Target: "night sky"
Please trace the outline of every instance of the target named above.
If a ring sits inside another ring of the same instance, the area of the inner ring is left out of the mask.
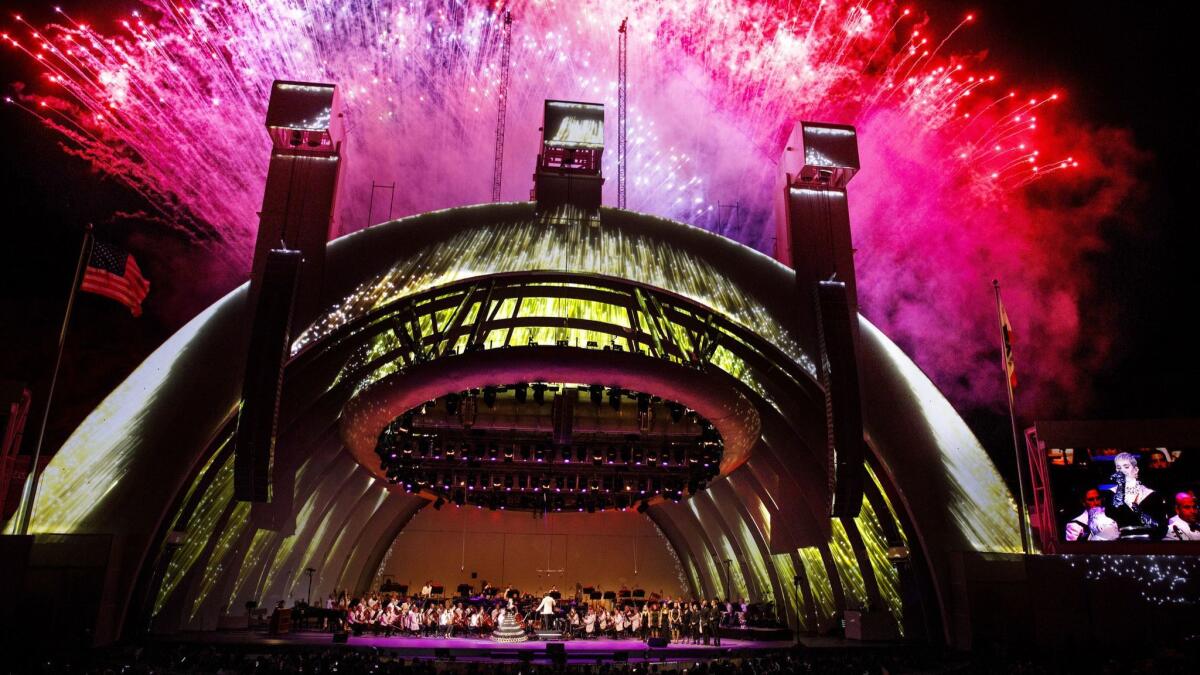
[[[1193,30],[1179,14],[1179,4],[1017,0],[969,3],[946,0],[916,6],[944,15],[979,11],[984,27],[956,39],[957,50],[988,49],[988,61],[1019,72],[1026,85],[1062,86],[1072,109],[1094,125],[1127,128],[1146,157],[1138,179],[1145,191],[1130,208],[1140,227],[1136,233],[1095,223],[1109,247],[1089,260],[1097,284],[1117,298],[1119,310],[1112,324],[1091,326],[1116,341],[1111,366],[1086,387],[1096,392],[1085,416],[1105,419],[1200,416],[1196,339],[1185,323],[1199,304],[1193,259],[1200,237],[1184,198],[1197,186],[1197,123],[1184,101],[1194,82]],[[109,224],[115,213],[147,211],[147,206],[134,192],[90,170],[82,161],[63,154],[55,135],[12,106],[0,106],[0,127],[5,130],[3,182],[7,190],[0,309],[0,378],[27,382],[34,390],[35,406],[26,430],[26,451],[33,450],[62,314],[84,223]],[[144,317],[134,320],[123,306],[97,296],[82,296],[76,308],[46,442],[47,451],[55,449],[100,399],[187,319],[230,289],[189,277],[191,270],[167,266],[188,244],[160,233],[153,240],[173,255],[140,249],[136,220],[126,220],[124,226],[105,226],[106,236],[131,247],[153,287]],[[1011,467],[1011,443],[1006,412],[999,401],[993,410],[961,410],[1004,470]],[[0,51],[0,86],[11,92],[12,83],[31,78],[26,61],[7,49]],[[6,14],[22,11],[36,24],[50,20],[51,8],[36,2],[2,2]],[[1024,425],[1044,416],[1041,411],[1021,408],[1018,391],[1019,423]],[[1036,349],[1036,345],[1018,343],[1017,364],[1021,364],[1021,349]],[[113,3],[112,14],[131,4]],[[13,28],[10,19],[0,19],[5,29]]]

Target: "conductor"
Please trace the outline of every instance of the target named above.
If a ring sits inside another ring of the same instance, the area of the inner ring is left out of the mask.
[[[551,628],[553,618],[555,613],[555,609],[556,601],[552,595],[552,591],[547,591],[541,601],[537,609],[538,614],[540,615],[543,630]]]

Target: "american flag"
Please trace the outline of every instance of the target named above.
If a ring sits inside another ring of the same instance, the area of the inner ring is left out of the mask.
[[[142,312],[141,304],[148,294],[150,284],[143,276],[133,256],[123,250],[100,241],[95,241],[81,286],[81,290],[98,294],[117,301],[127,306],[134,317],[140,316]]]

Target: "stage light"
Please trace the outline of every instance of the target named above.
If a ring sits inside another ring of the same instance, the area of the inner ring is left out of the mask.
[[[588,388],[590,400],[593,406],[599,407],[603,400],[604,389],[602,385],[592,385]]]
[[[514,458],[514,449],[510,446],[506,446],[503,453],[504,461],[507,463],[511,463]]]
[[[495,406],[497,395],[497,388],[492,386],[488,386],[483,388],[483,399],[486,406],[490,409]]]
[[[535,448],[534,457],[536,462],[540,463],[545,461],[545,452],[543,444],[538,444]]]
[[[684,408],[680,403],[670,402],[668,406],[669,411],[672,422],[677,424],[682,421],[684,413]]]
[[[621,392],[617,389],[610,389],[608,392],[608,399],[610,407],[616,412],[620,412],[621,400]]]
[[[536,383],[532,385],[533,391],[533,397],[536,404],[540,406],[545,404],[545,393],[548,387],[543,383]]]
[[[563,463],[570,463],[572,455],[572,450],[570,446],[563,446],[560,450],[561,455],[561,459]]]
[[[459,405],[461,398],[459,394],[455,393],[451,393],[445,397],[445,405],[446,411],[449,416],[457,416],[459,409]]]
[[[527,401],[528,389],[528,383],[518,383],[514,388],[514,395],[518,404],[523,404]]]

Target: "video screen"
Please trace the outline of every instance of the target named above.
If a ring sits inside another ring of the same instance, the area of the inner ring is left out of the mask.
[[[1139,448],[1048,448],[1046,458],[1060,539],[1071,542],[1150,541],[1200,541],[1200,525],[1197,521],[1196,495],[1200,492],[1200,474],[1197,470],[1200,448],[1143,447]]]
[[[561,101],[547,101],[544,113],[545,143],[559,147],[589,147],[602,148],[604,144],[604,107],[599,104],[580,103]]]

